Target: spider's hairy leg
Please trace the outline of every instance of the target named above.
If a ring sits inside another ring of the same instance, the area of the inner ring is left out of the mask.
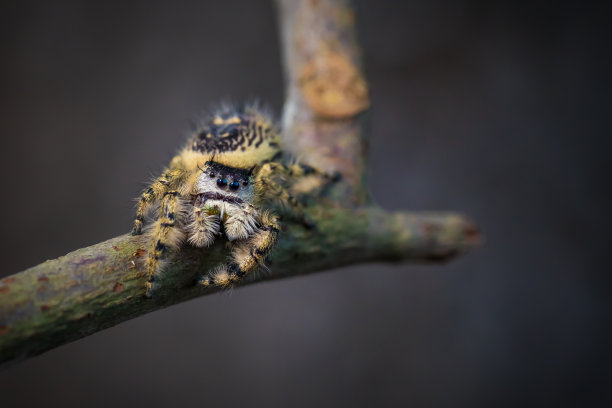
[[[299,162],[296,162],[289,165],[281,164],[282,171],[286,173],[289,177],[292,177],[317,176],[322,179],[322,183],[333,182],[338,181],[341,177],[340,173],[336,172],[333,173],[323,172],[313,167]]]
[[[270,162],[263,165],[259,172],[260,177],[268,178],[276,176],[279,176],[284,179],[293,179],[311,176],[313,176],[319,179],[319,184],[322,186],[331,182],[335,182],[341,179],[340,173],[336,172],[330,173],[321,171],[311,166],[299,162],[295,162],[287,165],[279,162]]]
[[[290,214],[296,221],[301,222],[306,228],[311,228],[315,227],[315,223],[304,214],[302,205],[299,202],[281,183],[277,181],[277,177],[299,177],[290,171],[290,168],[281,163],[275,162],[270,162],[264,164],[258,172],[255,178],[255,183],[263,194],[264,198],[279,202],[284,205],[287,203],[294,209]],[[300,166],[299,171],[304,171]]]
[[[309,195],[313,197],[319,196],[325,193],[331,184],[341,180],[341,174],[336,171],[331,173],[327,172],[323,172],[311,166],[299,162],[295,162],[284,166],[284,174],[286,174],[285,178],[291,182],[290,191],[293,196]]]
[[[288,203],[297,208],[301,208],[301,204],[276,180],[276,176],[281,176],[281,177],[289,175],[289,169],[283,164],[276,162],[268,162],[263,165],[256,175],[255,180],[255,184],[257,185],[267,198],[275,198],[284,203]]]
[[[264,263],[265,259],[273,247],[276,241],[280,227],[277,216],[265,211],[261,216],[259,228],[249,239],[237,242],[232,251],[232,259],[228,265],[218,268],[200,280],[200,284],[207,287],[227,287],[242,280],[246,275],[254,271]]]
[[[167,191],[163,196],[161,205],[159,218],[156,222],[151,232],[151,240],[152,244],[148,256],[146,266],[146,275],[147,279],[146,288],[146,294],[149,298],[152,294],[155,277],[158,273],[160,268],[160,262],[164,259],[169,249],[177,249],[183,237],[181,229],[177,228],[178,218],[182,212],[179,191]]]
[[[168,169],[150,185],[150,186],[141,196],[138,204],[136,216],[132,231],[132,235],[139,235],[142,233],[142,229],[146,212],[151,204],[152,204],[163,196],[174,182],[180,179],[183,174],[183,171],[179,169]]]

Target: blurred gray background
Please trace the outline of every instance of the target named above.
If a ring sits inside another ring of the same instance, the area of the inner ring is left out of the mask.
[[[605,406],[612,402],[609,223],[610,153],[610,2],[432,1],[359,1],[357,10],[366,66],[372,89],[371,190],[378,203],[389,209],[454,209],[472,216],[485,231],[485,246],[447,265],[366,265],[254,286],[189,302],[136,319],[49,352],[0,372],[0,404],[4,407],[59,406],[265,406],[282,407],[343,406]],[[271,1],[102,2],[25,0],[0,5],[0,140],[0,172],[4,174],[1,207],[3,276],[130,230],[135,198],[151,175],[158,173],[182,142],[191,119],[220,99],[242,100],[256,95],[280,111],[283,95],[275,12]]]

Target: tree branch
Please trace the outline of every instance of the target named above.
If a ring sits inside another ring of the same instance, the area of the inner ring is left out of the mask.
[[[311,165],[329,172],[338,171],[343,174],[343,187],[337,197],[345,200],[345,205],[360,205],[369,201],[366,179],[366,136],[368,116],[365,112],[370,105],[367,83],[362,69],[361,54],[356,38],[354,13],[349,0],[277,0],[286,86],[286,98],[283,113],[283,129],[287,147],[298,157],[306,157]]]
[[[366,83],[362,72],[354,29],[354,18],[347,0],[324,0],[316,1],[278,0],[279,6],[288,92],[284,113],[284,133],[289,147],[307,162],[327,170],[339,171],[344,178],[323,197],[310,197],[306,213],[318,226],[307,231],[303,226],[287,221],[270,259],[270,270],[251,277],[240,285],[310,273],[356,263],[383,261],[443,261],[464,252],[478,243],[478,229],[461,215],[450,213],[388,213],[369,203],[365,181],[365,111],[369,105]],[[0,280],[0,362],[18,361],[149,312],[216,291],[195,285],[196,279],[203,273],[224,261],[228,254],[222,239],[206,251],[187,247],[172,258],[153,299],[144,297],[145,280],[146,236],[135,237],[124,235],[74,252]]]

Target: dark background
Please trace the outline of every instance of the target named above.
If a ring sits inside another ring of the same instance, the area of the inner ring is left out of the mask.
[[[275,406],[604,406],[612,401],[609,262],[610,116],[610,7],[605,2],[371,1],[358,1],[358,14],[366,66],[372,89],[371,190],[378,203],[389,209],[453,209],[471,215],[483,228],[487,241],[481,248],[446,265],[363,265],[326,273],[257,285],[222,295],[206,297],[141,317],[52,351],[0,372],[0,406],[209,406],[237,404]],[[2,276],[130,230],[135,198],[151,175],[158,172],[179,146],[192,118],[218,100],[259,97],[280,112],[283,96],[274,10],[271,1],[93,2],[41,0],[3,3],[0,7],[0,118],[2,193]]]

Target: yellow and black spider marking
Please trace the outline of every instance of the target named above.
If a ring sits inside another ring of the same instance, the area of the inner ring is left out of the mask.
[[[238,109],[226,108],[204,120],[192,133],[185,147],[171,161],[168,167],[140,197],[132,233],[136,235],[141,234],[148,214],[153,214],[154,221],[150,227],[144,230],[151,242],[146,263],[147,282],[145,291],[149,297],[153,295],[157,277],[172,251],[178,252],[183,244],[204,248],[212,244],[217,237],[222,236],[232,243],[232,250],[227,263],[205,274],[199,281],[204,286],[228,287],[242,279],[263,265],[278,238],[280,227],[278,218],[271,210],[275,208],[288,212],[306,226],[313,227],[304,216],[300,203],[290,192],[290,186],[303,179],[313,176],[321,180],[314,183],[322,185],[338,179],[301,163],[284,163],[280,135],[269,116],[251,105]]]
[[[333,174],[323,173],[310,166],[299,163],[293,163],[288,165],[278,162],[269,162],[262,165],[257,174],[254,181],[264,196],[265,200],[278,203],[284,209],[289,205],[293,208],[288,214],[290,218],[302,224],[309,229],[316,227],[316,224],[304,214],[302,205],[284,186],[287,180],[295,180],[309,176],[315,176],[315,183],[311,188],[316,189],[320,189],[330,182],[334,182],[339,180],[339,174]]]
[[[246,107],[237,111],[221,112],[215,115],[196,131],[188,144],[188,149],[195,152],[214,157],[216,161],[230,166],[245,167],[250,163],[255,165],[272,158],[280,151],[280,140],[279,135],[272,121],[266,115],[255,109]]]
[[[158,264],[168,250],[178,248],[182,238],[182,233],[177,227],[178,216],[181,211],[181,205],[179,199],[179,193],[176,191],[169,191],[164,194],[160,207],[160,212],[159,217],[154,225],[152,235],[154,239],[147,259],[146,268],[147,283],[146,285],[147,293],[150,294],[155,277],[158,268]]]
[[[138,204],[137,213],[134,223],[132,234],[137,236],[141,233],[144,222],[145,213],[151,204],[156,200],[162,197],[166,193],[173,183],[179,180],[183,173],[183,172],[177,169],[173,170],[168,169],[158,178],[151,185],[141,196]]]

